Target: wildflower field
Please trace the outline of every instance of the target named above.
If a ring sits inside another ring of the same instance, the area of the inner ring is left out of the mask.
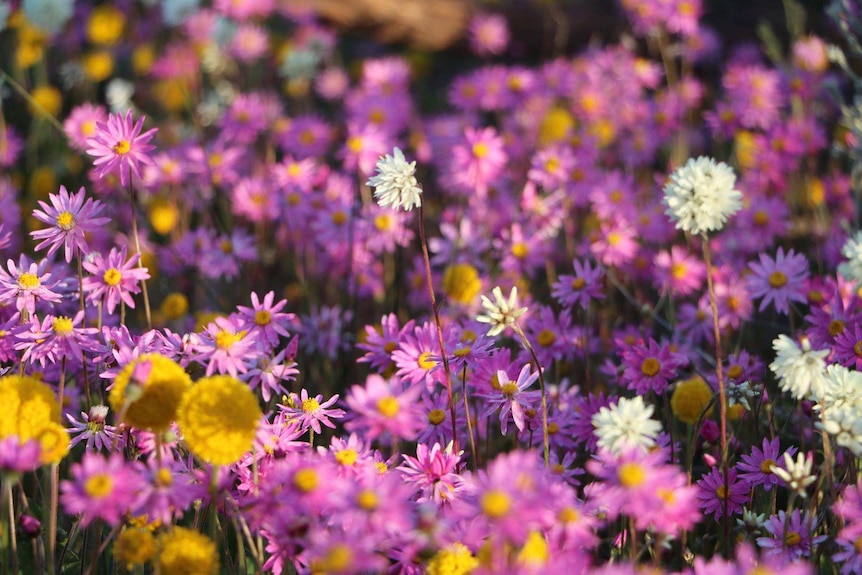
[[[118,0],[0,0],[0,574],[386,574],[421,575],[601,573],[759,574],[862,573],[862,54],[862,4],[854,0],[773,2],[778,12],[729,39],[709,24],[722,1],[654,0],[599,2],[420,0]],[[615,23],[579,42],[578,9],[604,12]]]

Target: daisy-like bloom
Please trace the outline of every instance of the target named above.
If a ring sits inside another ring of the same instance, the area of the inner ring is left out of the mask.
[[[73,255],[79,253],[86,256],[89,250],[84,233],[94,232],[112,220],[106,217],[96,217],[103,209],[102,202],[89,198],[85,199],[85,190],[82,186],[77,194],[70,195],[64,186],[60,186],[59,194],[49,194],[50,206],[42,200],[38,202],[42,210],[33,210],[33,217],[53,227],[42,230],[37,230],[30,233],[33,238],[42,241],[35,246],[36,251],[48,247],[47,257],[53,255],[63,244],[66,262],[71,262]]]
[[[280,311],[287,305],[287,300],[283,299],[273,305],[274,291],[269,291],[261,301],[256,292],[252,292],[251,297],[252,307],[240,306],[237,309],[241,317],[245,322],[243,326],[251,337],[257,341],[275,347],[279,342],[279,337],[289,337],[287,326],[295,319],[295,315],[291,313],[284,313]]]
[[[784,457],[785,468],[774,467],[773,471],[787,486],[791,490],[795,492],[803,498],[807,497],[806,488],[816,481],[816,475],[812,474],[813,457],[811,453],[805,454],[799,452],[795,461],[789,454],[785,452]]]
[[[76,463],[71,466],[71,479],[62,481],[60,485],[61,494],[60,500],[66,512],[73,515],[81,514],[81,525],[86,526],[99,517],[113,527],[118,525],[135,501],[142,482],[140,474],[132,465],[126,463],[121,455],[115,452],[108,459],[96,453],[86,452],[80,464]]]
[[[289,420],[298,420],[303,430],[312,429],[314,433],[318,434],[322,432],[321,424],[335,430],[335,425],[329,418],[341,419],[347,413],[339,408],[331,408],[339,399],[338,393],[325,401],[320,393],[313,397],[308,394],[307,390],[303,388],[299,396],[293,395],[291,405],[279,405]]]
[[[740,472],[739,478],[748,482],[752,486],[762,485],[765,491],[770,491],[773,485],[777,485],[780,481],[773,468],[783,468],[784,460],[779,461],[779,437],[770,440],[763,438],[762,449],[754,446],[750,454],[742,456],[736,467]],[[785,452],[791,456],[796,453],[796,447],[791,447]]]
[[[97,122],[95,135],[86,140],[88,154],[95,157],[96,176],[100,179],[113,172],[119,172],[120,184],[125,187],[130,182],[130,172],[139,178],[141,177],[140,165],[155,165],[148,153],[156,147],[148,143],[158,129],[154,128],[142,133],[144,115],[133,123],[132,110],[129,109],[124,117],[119,114],[110,114],[106,122]]]
[[[563,305],[573,307],[576,303],[584,310],[588,309],[591,300],[604,298],[603,287],[604,270],[598,264],[593,268],[588,260],[581,261],[574,259],[573,264],[575,275],[560,275],[557,282],[552,286],[552,296]]]
[[[721,518],[724,512],[725,500],[727,504],[727,514],[732,515],[741,511],[743,507],[748,501],[748,494],[751,486],[744,480],[738,480],[736,468],[729,468],[726,488],[725,479],[720,467],[716,466],[696,483],[700,489],[698,493],[699,506],[703,509],[704,514],[713,514],[716,520]]]
[[[841,253],[848,261],[842,263],[838,266],[838,270],[845,279],[862,283],[862,231],[859,231],[852,237],[848,239],[842,248]]]
[[[700,290],[705,277],[706,267],[700,259],[689,254],[683,247],[674,245],[669,251],[665,250],[661,251],[654,257],[655,273],[653,283],[657,288],[671,292],[672,294],[684,296]]]
[[[41,447],[40,442],[34,439],[22,442],[17,436],[13,435],[0,440],[0,477],[5,477],[8,475],[16,475],[21,474],[35,470],[42,465],[41,456]]]
[[[825,359],[830,353],[830,349],[818,350],[812,350],[809,340],[803,336],[801,347],[786,335],[781,334],[773,342],[773,348],[776,352],[776,358],[769,366],[778,379],[781,390],[790,393],[797,399],[807,399],[811,395],[816,401],[824,395],[826,383],[826,370]]]
[[[397,438],[409,440],[414,439],[423,425],[423,415],[417,401],[423,390],[422,386],[413,385],[404,390],[404,384],[398,379],[387,379],[375,374],[368,375],[365,386],[357,385],[352,386],[345,399],[351,418],[344,426],[348,431],[362,433],[370,440],[386,435]]]
[[[16,350],[24,350],[21,361],[39,361],[43,368],[47,362],[56,363],[61,359],[69,359],[74,362],[80,361],[85,350],[92,352],[98,350],[98,345],[93,336],[99,332],[96,328],[83,328],[79,327],[84,318],[84,311],[79,311],[74,318],[46,314],[41,322],[35,317],[31,318],[28,331],[21,331],[15,334],[18,341],[15,345]]]
[[[8,273],[0,266],[0,301],[15,299],[16,309],[20,312],[25,310],[32,315],[35,311],[35,304],[37,300],[55,303],[61,301],[61,295],[51,290],[58,284],[48,284],[51,274],[42,272],[38,263],[28,263],[27,259],[22,254],[19,266],[10,258],[7,263]]]
[[[227,374],[236,377],[240,374],[248,371],[246,360],[251,356],[255,343],[248,335],[246,331],[240,329],[236,322],[224,317],[217,317],[214,321],[208,324],[199,341],[195,346],[197,360],[207,364],[206,375],[211,377],[214,373]]]
[[[774,260],[765,254],[760,254],[760,262],[752,262],[749,266],[753,273],[748,279],[751,299],[762,297],[759,309],[762,313],[772,301],[777,312],[786,315],[789,311],[789,303],[793,301],[805,303],[807,299],[806,294],[806,281],[809,275],[809,268],[807,258],[802,254],[796,254],[792,248],[785,254],[783,248],[779,247]]]
[[[106,423],[109,408],[105,405],[93,405],[88,412],[81,412],[81,421],[76,420],[71,414],[65,414],[71,426],[69,430],[71,436],[70,449],[82,441],[86,441],[86,447],[88,451],[96,450],[100,451],[112,448],[116,439],[123,438],[117,434],[117,428]]]
[[[508,327],[515,326],[518,318],[522,316],[528,309],[525,307],[518,307],[517,287],[512,287],[508,299],[504,298],[501,287],[497,286],[492,291],[495,301],[492,302],[487,296],[483,295],[481,297],[483,307],[486,311],[488,315],[477,315],[476,320],[481,323],[486,323],[492,325],[486,335],[493,337],[500,334]]]
[[[666,390],[670,381],[676,376],[677,370],[685,363],[672,352],[667,344],[661,346],[654,340],[650,338],[648,346],[637,344],[623,353],[623,360],[624,370],[622,376],[622,381],[628,388],[633,390],[640,395],[646,394],[650,389],[660,395]]]
[[[200,379],[184,395],[178,409],[177,420],[183,437],[191,452],[202,460],[215,465],[229,465],[234,463],[250,450],[262,416],[258,401],[247,385],[231,376],[218,375]]]
[[[676,221],[676,228],[692,234],[721,230],[728,218],[741,208],[741,192],[734,189],[736,177],[732,169],[723,162],[717,162],[711,158],[701,156],[696,159],[689,159],[685,165],[674,172],[664,188],[663,204],[667,207],[666,214]]]
[[[598,412],[593,415],[591,420],[597,440],[597,447],[606,449],[612,453],[618,454],[625,449],[640,449],[645,451],[656,445],[656,438],[662,428],[661,423],[651,418],[654,411],[654,406],[645,404],[642,396],[637,396],[631,399],[621,397],[616,403],[606,407],[601,407]]]
[[[102,106],[89,103],[83,103],[72,110],[63,125],[64,131],[69,140],[70,144],[77,150],[83,152],[87,146],[87,139],[95,135],[97,123],[103,123],[107,120],[108,116],[106,109]]]
[[[506,435],[508,427],[508,417],[510,413],[519,431],[523,431],[525,426],[525,408],[533,407],[540,397],[539,390],[526,391],[539,377],[539,371],[533,372],[531,364],[527,363],[522,368],[516,381],[511,381],[505,371],[498,370],[497,380],[500,386],[499,393],[491,396],[482,396],[486,401],[487,405],[480,417],[485,417],[492,414],[500,408],[499,416],[502,434]]]
[[[408,163],[400,149],[395,147],[391,156],[387,154],[378,159],[376,166],[377,174],[371,177],[366,184],[375,188],[374,196],[381,207],[391,206],[395,211],[402,208],[407,211],[420,207],[422,190],[418,185],[415,175],[416,161]]]
[[[83,279],[83,290],[88,293],[87,299],[92,302],[103,301],[107,312],[112,314],[121,301],[130,308],[135,308],[135,303],[132,295],[141,292],[140,283],[150,278],[149,270],[138,266],[139,254],[134,254],[127,260],[126,247],[118,249],[112,247],[106,258],[99,253],[92,254],[92,259],[83,262],[83,268],[92,275]]]
[[[816,516],[810,516],[807,511],[801,515],[799,509],[794,509],[789,516],[782,510],[768,519],[763,528],[770,536],[756,538],[757,543],[760,548],[765,550],[763,555],[779,555],[794,560],[798,560],[804,557],[809,557],[817,546],[828,538],[825,534],[812,538],[811,533],[816,532],[818,521]]]
[[[509,42],[509,32],[506,20],[502,15],[494,14],[477,13],[471,18],[468,31],[471,50],[479,56],[490,56],[502,54]]]

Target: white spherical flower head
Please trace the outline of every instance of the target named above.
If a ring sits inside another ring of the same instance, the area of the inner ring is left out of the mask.
[[[862,284],[862,230],[846,241],[842,249],[841,253],[848,261],[839,265],[838,270],[844,278],[850,281],[855,281],[859,284]]]
[[[669,183],[665,185],[663,204],[667,207],[666,214],[676,221],[676,228],[693,234],[721,230],[727,219],[741,208],[741,193],[734,188],[736,177],[732,169],[723,162],[717,162],[711,158],[701,156],[696,159],[689,159],[686,164],[671,175]]]
[[[487,334],[493,337],[503,332],[508,327],[514,326],[517,319],[527,311],[526,307],[518,308],[517,295],[517,288],[513,287],[508,298],[504,298],[501,287],[497,286],[492,291],[495,301],[492,302],[489,298],[483,295],[481,297],[483,307],[486,311],[488,315],[480,315],[476,317],[477,322],[486,323],[492,325]]]
[[[630,399],[621,397],[616,404],[601,408],[598,413],[594,414],[591,420],[598,440],[597,446],[618,455],[624,449],[640,449],[645,452],[656,444],[655,440],[661,430],[661,423],[650,418],[655,408],[651,405],[646,405],[640,395]]]
[[[421,205],[421,196],[422,192],[415,177],[415,161],[408,163],[400,149],[395,147],[392,155],[386,155],[378,159],[376,166],[377,174],[367,181],[367,185],[375,188],[374,196],[381,207],[391,206],[395,209],[403,208],[406,212]]]
[[[812,350],[808,339],[803,337],[801,347],[789,337],[781,334],[773,342],[773,348],[776,352],[776,357],[769,367],[778,378],[781,390],[790,393],[797,399],[807,399],[810,395],[815,401],[819,401],[824,397],[827,385],[825,357],[829,355],[830,350]]]

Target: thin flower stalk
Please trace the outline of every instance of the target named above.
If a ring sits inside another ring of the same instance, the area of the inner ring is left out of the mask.
[[[138,255],[138,268],[143,270],[142,255],[140,244],[137,223],[136,195],[134,187],[130,178],[129,184],[132,232],[134,237],[136,254]],[[148,329],[152,329],[152,324],[151,311],[146,280],[142,278],[141,283],[147,327]]]
[[[532,362],[539,376],[541,395],[542,428],[543,434],[543,452],[545,467],[550,467],[550,449],[548,425],[547,417],[548,412],[546,388],[542,369],[534,349],[528,339],[526,335],[516,322],[512,327],[516,334],[520,337],[521,341],[525,348],[530,354]]]

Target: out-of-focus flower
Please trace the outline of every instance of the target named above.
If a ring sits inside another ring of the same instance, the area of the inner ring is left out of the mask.
[[[667,207],[666,214],[676,221],[676,228],[694,234],[720,230],[728,218],[741,208],[741,192],[734,189],[736,176],[731,168],[723,162],[717,162],[711,158],[701,156],[696,159],[689,159],[686,164],[671,175],[671,180],[665,185],[663,203]]]

